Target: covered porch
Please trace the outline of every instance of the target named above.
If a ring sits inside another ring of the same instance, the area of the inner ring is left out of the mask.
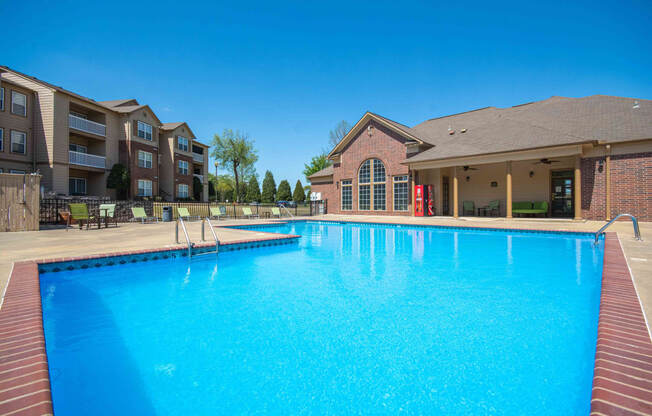
[[[410,166],[413,189],[415,185],[431,185],[434,199],[435,216],[450,216],[456,218],[464,216],[489,216],[511,218],[524,217],[582,219],[581,158],[581,146],[572,146],[567,148],[534,152],[525,152],[477,157],[456,160],[434,161]]]

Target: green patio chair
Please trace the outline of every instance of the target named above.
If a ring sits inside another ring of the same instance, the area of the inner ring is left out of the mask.
[[[82,229],[83,223],[86,222],[86,227],[88,230],[91,221],[95,220],[94,216],[89,215],[87,204],[83,203],[70,203],[69,206],[70,215],[68,216],[68,220],[66,230],[70,226],[71,220],[76,220],[79,224],[79,228]]]
[[[99,213],[100,225],[103,219],[107,228],[110,221],[112,223],[117,227],[118,225],[117,219],[115,216],[115,212],[116,204],[100,204],[99,209]]]
[[[271,214],[276,217],[281,218],[281,213],[279,208],[277,207],[272,207],[271,210]]]
[[[202,218],[199,216],[194,216],[189,213],[188,208],[182,207],[177,207],[178,216],[182,218],[187,221],[189,221],[193,219],[198,220]]]
[[[532,207],[532,203],[528,201],[521,201],[519,202],[513,202],[512,207],[512,214],[517,214],[522,215],[527,214],[531,214]]]
[[[532,204],[532,208],[533,214],[540,214],[547,215],[549,206],[547,201],[538,201],[540,202],[535,202]]]
[[[500,215],[500,200],[494,200],[489,202],[489,203],[485,209],[486,211],[486,215],[492,215],[495,213],[496,217]]]
[[[242,207],[242,209],[243,215],[249,219],[255,218],[259,218],[259,215],[255,214],[253,214],[250,207]]]
[[[147,215],[143,207],[132,207],[131,209],[133,217],[131,220],[134,221],[141,221],[141,223],[154,222],[158,222],[158,217],[151,217]]]
[[[226,207],[216,207],[210,206],[212,207],[209,207],[210,214],[210,218],[219,220],[223,218],[226,218],[226,210],[222,211],[224,210],[221,209]]]
[[[463,201],[463,211],[462,215],[474,215],[475,213],[475,206],[473,201]]]

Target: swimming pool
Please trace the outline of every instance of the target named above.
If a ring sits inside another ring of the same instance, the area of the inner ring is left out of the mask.
[[[89,269],[40,274],[44,324],[54,406],[56,414],[297,414],[440,414],[589,414],[597,325],[603,250],[594,246],[590,235],[311,222],[257,227],[253,230],[301,235],[299,244],[226,252],[215,255],[168,259]]]

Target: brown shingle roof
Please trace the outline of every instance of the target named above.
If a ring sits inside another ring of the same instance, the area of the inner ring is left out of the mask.
[[[329,176],[333,175],[334,172],[333,165],[331,165],[319,171],[314,173],[308,177],[308,179],[312,178]]]
[[[139,105],[138,101],[135,99],[120,99],[118,100],[114,100],[100,101],[101,104],[110,108],[127,105]]]
[[[546,100],[507,108],[499,108],[489,107],[464,113],[428,120],[412,128],[424,141],[435,146],[404,161],[406,163],[503,152],[552,146],[600,141],[609,143],[647,139],[652,139],[652,101],[648,100],[598,95],[579,98],[553,97]],[[449,127],[456,133],[449,135]],[[466,129],[465,134],[460,131]]]

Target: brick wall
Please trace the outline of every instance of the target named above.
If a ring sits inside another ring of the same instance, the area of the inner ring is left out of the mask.
[[[127,158],[128,152],[127,141],[121,141],[119,147],[121,156],[120,158],[121,162],[127,166],[130,172],[131,184],[131,195],[136,196],[138,192],[137,180],[144,179],[152,181],[152,190],[153,196],[158,195],[158,178],[159,174],[158,157],[158,150],[156,147],[143,144],[135,141],[131,141],[131,157]],[[152,154],[152,168],[144,168],[138,167],[138,150],[146,151]]]
[[[408,168],[400,163],[406,156],[405,140],[401,136],[372,120],[360,132],[347,146],[341,154],[341,163],[334,165],[333,183],[330,190],[321,190],[324,186],[319,186],[319,192],[328,195],[328,213],[387,215],[409,215],[409,211],[393,212],[393,190],[392,175],[408,175]],[[358,211],[358,171],[361,164],[366,160],[372,158],[380,159],[385,164],[386,178],[386,211]],[[342,179],[351,179],[353,183],[353,211],[340,211],[340,190],[337,185]],[[366,128],[370,124],[372,128],[372,133],[370,137]]]
[[[193,162],[192,157],[185,156],[179,153],[175,153],[174,162],[174,194],[175,198],[178,198],[178,184],[184,184],[188,185],[189,195],[192,199],[193,193]],[[183,175],[179,173],[178,160],[183,160],[188,162],[188,175]]]
[[[620,213],[628,213],[634,215],[641,221],[652,221],[652,152],[611,156],[611,218]],[[600,173],[598,168],[600,160],[604,161],[604,157],[583,159],[581,167],[582,173],[582,210],[584,218],[594,220],[604,220],[606,216],[606,165]]]

